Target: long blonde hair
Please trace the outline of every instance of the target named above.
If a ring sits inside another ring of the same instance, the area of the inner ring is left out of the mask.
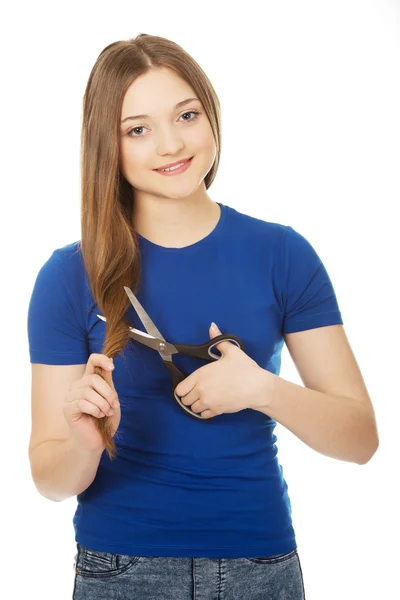
[[[81,251],[92,295],[106,321],[105,341],[101,353],[113,359],[129,342],[128,325],[125,315],[130,303],[123,286],[129,286],[135,294],[140,278],[141,260],[137,236],[132,224],[133,190],[120,170],[120,123],[123,99],[128,87],[141,75],[155,68],[167,67],[175,72],[191,86],[200,100],[211,125],[216,145],[216,157],[212,167],[205,177],[205,187],[209,188],[215,177],[218,168],[221,150],[221,127],[220,104],[214,88],[204,72],[192,57],[179,45],[165,38],[141,33],[136,38],[112,43],[103,49],[93,67],[89,77],[83,99],[81,143]],[[109,416],[94,420],[103,437],[105,448],[110,459],[116,458],[116,446],[110,430],[111,422]],[[104,378],[101,367],[96,367],[96,373]]]

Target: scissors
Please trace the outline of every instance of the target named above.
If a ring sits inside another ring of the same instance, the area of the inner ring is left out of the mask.
[[[207,360],[218,360],[223,356],[213,353],[211,349],[220,342],[226,340],[235,343],[239,348],[243,349],[243,343],[241,339],[234,335],[230,334],[222,334],[213,338],[200,345],[195,345],[173,344],[166,341],[129,287],[124,286],[125,291],[128,296],[130,301],[145,327],[148,333],[144,332],[129,326],[129,336],[135,340],[145,345],[158,351],[163,361],[171,376],[172,382],[172,397],[181,409],[188,415],[198,420],[206,421],[210,420],[191,410],[190,406],[186,406],[181,402],[181,398],[176,394],[175,389],[187,376],[178,369],[172,361],[172,355],[177,353]],[[105,317],[97,315],[101,320],[106,321]]]

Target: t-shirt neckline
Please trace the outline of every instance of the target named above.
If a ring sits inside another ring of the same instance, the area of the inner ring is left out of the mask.
[[[145,238],[140,234],[136,232],[140,245],[143,249],[147,248],[153,250],[165,253],[183,253],[192,251],[197,249],[213,240],[215,236],[217,236],[224,225],[226,216],[226,206],[220,202],[216,202],[220,207],[220,218],[212,231],[202,239],[189,245],[178,248],[161,246]]]

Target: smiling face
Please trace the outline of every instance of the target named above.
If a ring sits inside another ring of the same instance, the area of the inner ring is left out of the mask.
[[[120,133],[121,170],[125,178],[134,188],[135,199],[146,196],[178,199],[193,195],[202,183],[205,189],[203,180],[213,165],[216,155],[216,147],[211,126],[201,103],[190,85],[173,71],[166,68],[157,68],[138,77],[127,90],[122,105]],[[194,156],[189,168],[181,174],[166,177],[155,170],[167,164],[186,159]],[[127,118],[137,115],[143,116],[133,119]],[[183,104],[188,98],[192,100]]]

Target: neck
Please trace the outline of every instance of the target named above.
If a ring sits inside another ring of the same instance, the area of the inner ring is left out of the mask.
[[[214,229],[220,218],[220,206],[208,197],[196,199],[147,199],[141,203],[134,200],[133,217],[133,224],[135,231],[148,240],[161,246],[178,248],[193,244],[205,237]]]

